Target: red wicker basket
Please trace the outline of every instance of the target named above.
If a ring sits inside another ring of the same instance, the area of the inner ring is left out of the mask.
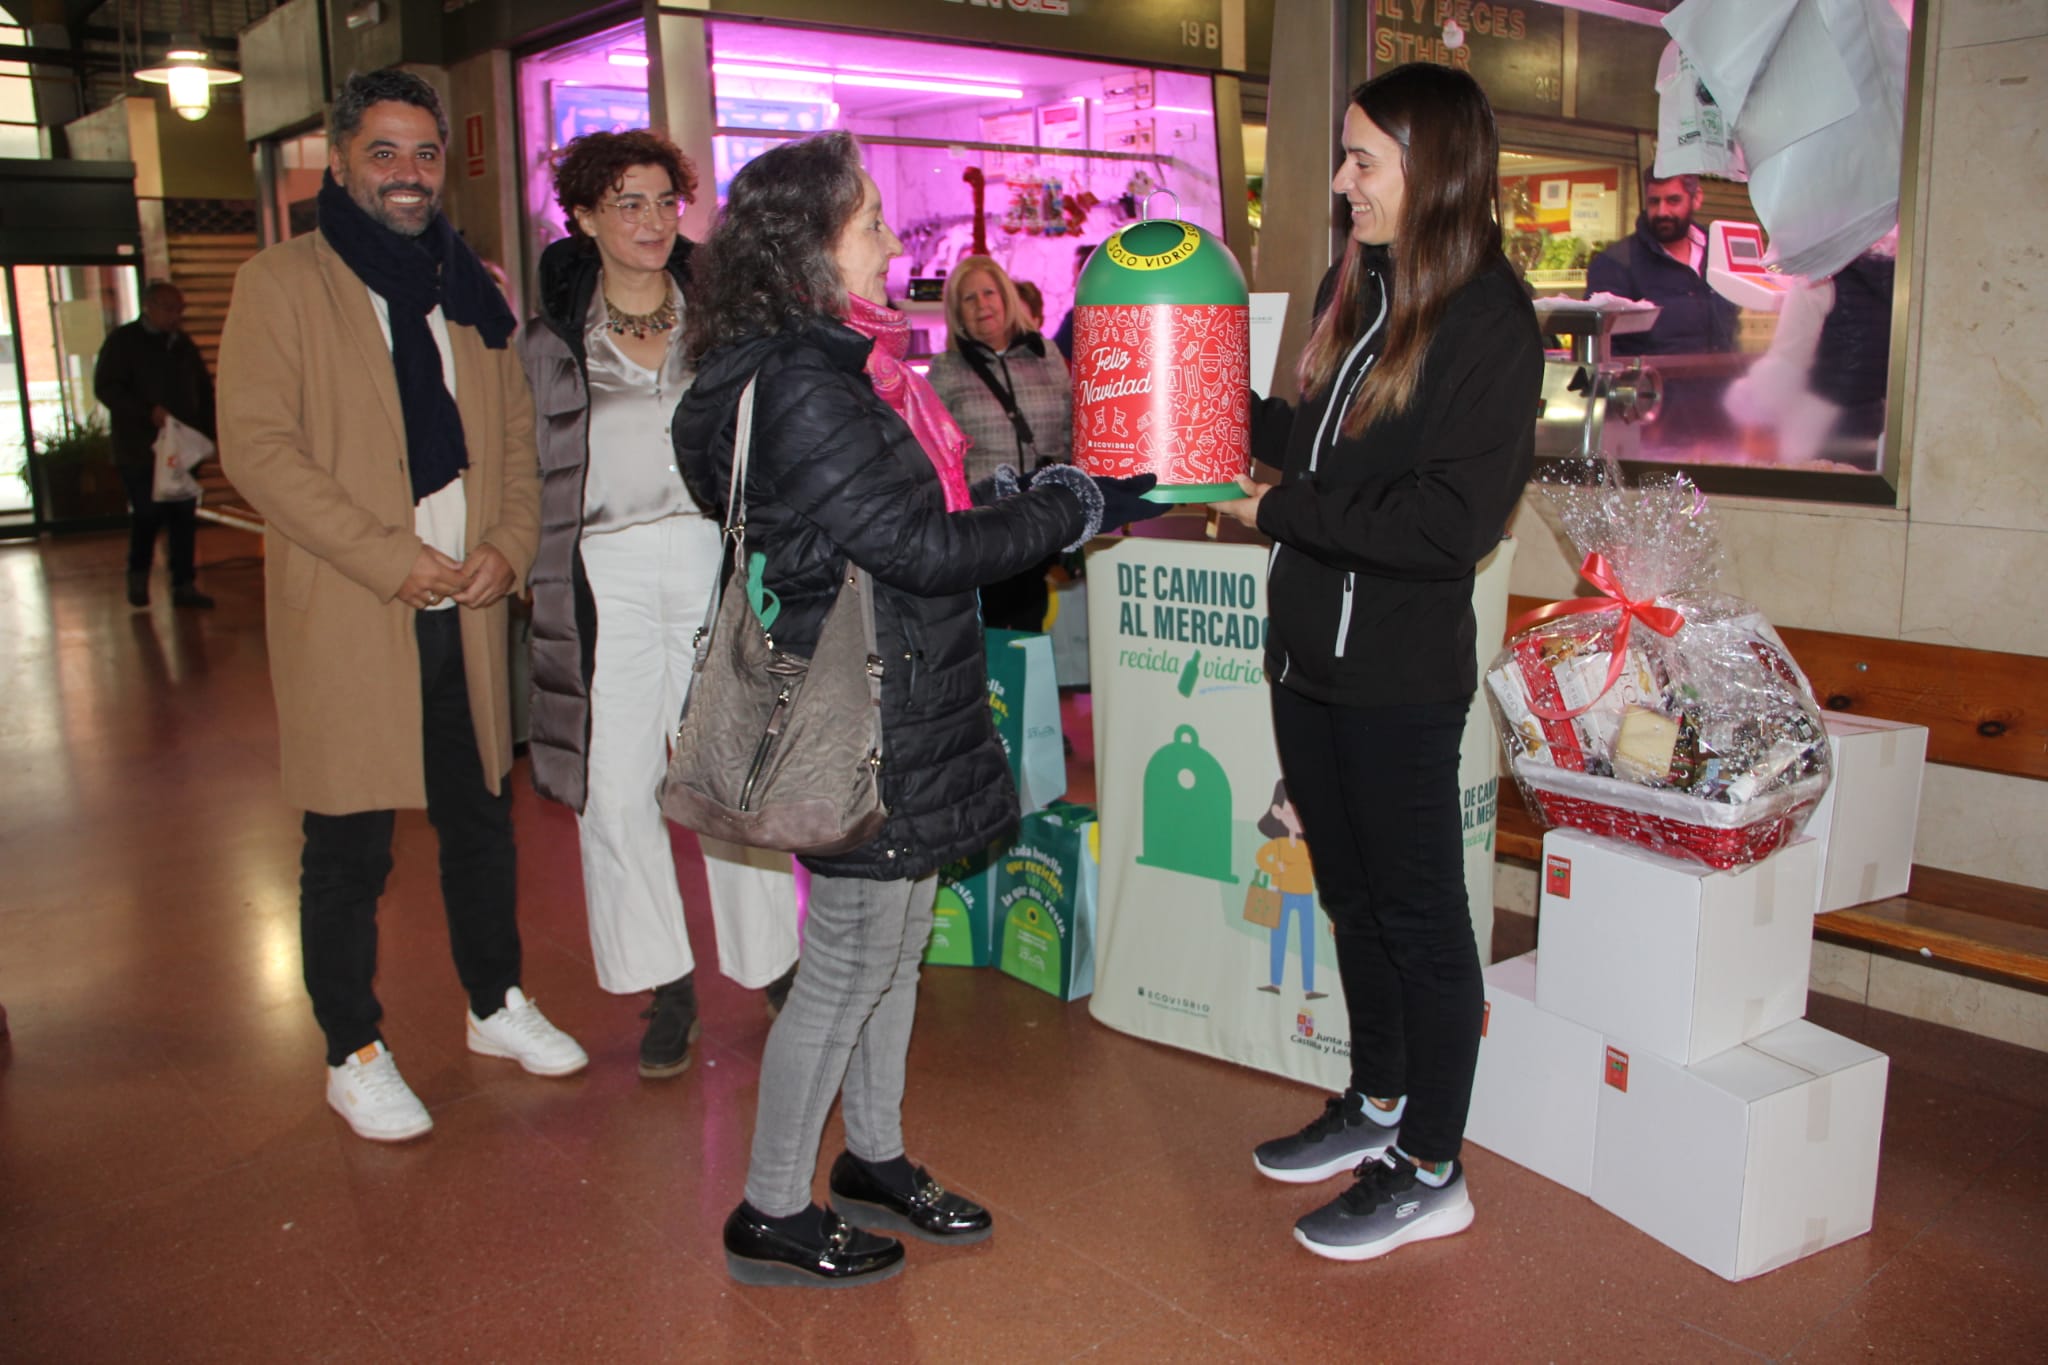
[[[1630,783],[1517,760],[1516,772],[1542,823],[1624,840],[1664,855],[1687,858],[1721,870],[1759,862],[1797,836],[1825,790],[1827,777],[1811,777],[1738,806],[1709,802],[1680,793],[1655,790]]]

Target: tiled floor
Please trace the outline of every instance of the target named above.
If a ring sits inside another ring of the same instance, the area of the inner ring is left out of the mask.
[[[13,1035],[0,1045],[0,1360],[10,1361],[1273,1360],[2010,1361],[2048,1356],[2048,1056],[1817,997],[1815,1019],[1892,1054],[1881,1188],[1873,1234],[1747,1284],[1727,1285],[1573,1195],[1484,1152],[1467,1149],[1479,1220],[1468,1234],[1358,1268],[1313,1259],[1288,1238],[1290,1219],[1324,1195],[1256,1179],[1247,1147],[1311,1115],[1319,1098],[1296,1085],[1135,1041],[998,974],[937,969],[926,974],[906,1118],[916,1157],[997,1212],[998,1237],[971,1250],[913,1245],[906,1275],[845,1294],[736,1288],[724,1276],[715,1230],[740,1191],[765,1020],[758,997],[700,972],[706,1026],[698,1064],[675,1082],[639,1082],[632,1067],[639,1001],[601,995],[588,965],[571,817],[519,790],[527,987],[594,1055],[587,1075],[548,1082],[466,1053],[422,816],[401,817],[396,870],[383,913],[382,990],[390,1039],[438,1123],[428,1140],[386,1148],[351,1137],[321,1102],[320,1046],[297,975],[294,815],[277,802],[256,563],[214,562],[205,578],[222,607],[208,615],[124,606],[117,539],[0,547],[0,990]],[[201,554],[217,562],[253,548],[239,533],[205,530]]]

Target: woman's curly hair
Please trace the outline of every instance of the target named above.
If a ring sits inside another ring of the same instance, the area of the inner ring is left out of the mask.
[[[654,165],[666,171],[676,194],[687,203],[694,200],[698,182],[694,167],[669,138],[654,129],[642,128],[616,132],[600,131],[579,136],[550,156],[555,195],[573,235],[583,235],[575,210],[595,212],[606,195],[620,190],[625,173],[640,165]]]
[[[839,235],[861,206],[862,166],[855,138],[842,130],[776,146],[738,170],[717,225],[692,264],[685,346],[694,359],[738,338],[792,329],[812,316],[843,317],[847,298],[832,251]]]

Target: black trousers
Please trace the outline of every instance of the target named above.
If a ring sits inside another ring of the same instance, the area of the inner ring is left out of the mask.
[[[160,529],[167,532],[167,555],[172,584],[177,587],[191,586],[195,580],[195,544],[197,499],[163,502],[153,500],[153,466],[117,465],[131,508],[131,536],[127,571],[132,574],[146,574],[151,570],[155,541]]]
[[[516,920],[516,869],[509,781],[493,796],[487,786],[472,725],[460,639],[459,608],[418,613],[427,814],[438,838],[441,889],[454,962],[474,1013],[482,1019],[502,1008],[506,991],[520,982],[521,946]],[[377,959],[376,909],[390,871],[394,811],[380,810],[339,815],[305,814],[301,886],[301,936],[305,982],[327,1042],[327,1062],[332,1067],[380,1037],[381,1007],[373,990]]]
[[[1468,702],[1368,707],[1324,705],[1276,684],[1272,689],[1274,728],[1284,781],[1302,824],[1322,905],[1330,916],[1351,1031],[1352,1087],[1371,1097],[1408,1097],[1399,1146],[1418,1160],[1443,1162],[1459,1155],[1483,1021],[1483,985],[1464,884],[1458,761]]]

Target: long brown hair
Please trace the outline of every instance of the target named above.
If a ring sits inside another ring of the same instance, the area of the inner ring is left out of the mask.
[[[733,177],[724,210],[691,269],[685,343],[689,355],[696,360],[715,347],[745,337],[794,330],[812,316],[839,317],[846,312],[846,292],[832,252],[840,232],[858,211],[863,198],[862,167],[857,141],[843,130],[776,145],[742,167]]]
[[[1391,69],[1354,89],[1350,101],[1402,148],[1403,202],[1392,250],[1391,299],[1384,350],[1343,420],[1343,433],[1355,437],[1375,420],[1405,411],[1414,401],[1428,344],[1452,296],[1485,268],[1502,249],[1493,211],[1498,188],[1498,136],[1491,107],[1480,85],[1463,71],[1427,63],[1410,63]],[[1331,385],[1345,357],[1371,322],[1363,313],[1364,249],[1355,239],[1348,242],[1332,299],[1316,324],[1298,362],[1297,377],[1304,393],[1314,394]]]

